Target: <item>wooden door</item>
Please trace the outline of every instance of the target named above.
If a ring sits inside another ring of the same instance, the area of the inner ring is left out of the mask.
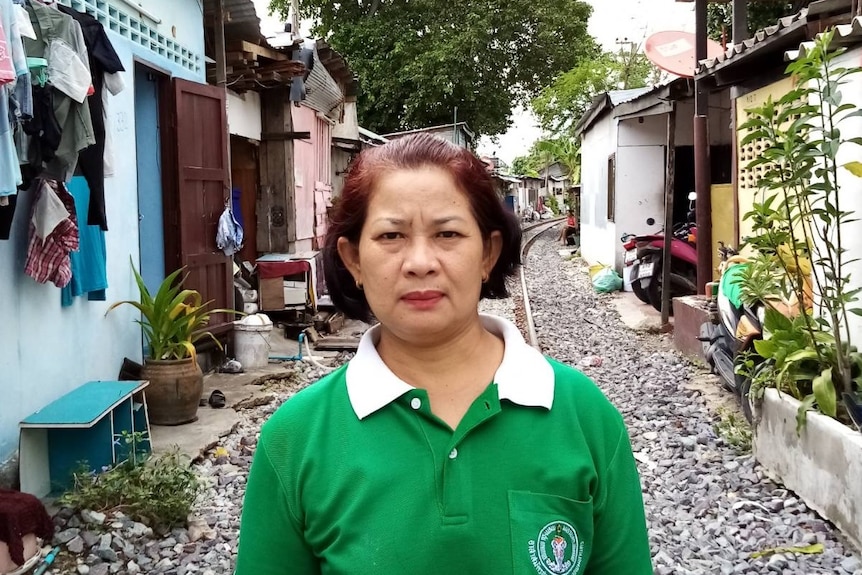
[[[244,245],[238,256],[243,261],[249,261],[253,263],[257,257],[257,207],[259,183],[258,156],[258,148],[246,139],[238,136],[230,136],[231,184],[235,194],[239,190],[240,198],[240,211],[244,233]]]
[[[224,88],[177,79],[173,79],[174,120],[176,144],[176,204],[178,215],[177,243],[179,264],[186,267],[188,275],[185,287],[198,290],[206,302],[212,300],[211,307],[234,308],[233,261],[215,246],[218,221],[230,196],[230,170],[228,154],[228,133]],[[223,313],[211,317],[209,329],[215,332],[223,332],[229,329],[232,318]]]

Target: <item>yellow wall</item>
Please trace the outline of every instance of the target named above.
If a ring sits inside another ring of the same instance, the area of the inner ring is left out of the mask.
[[[738,128],[747,121],[748,117],[746,110],[762,105],[771,96],[774,102],[788,93],[794,87],[792,77],[787,77],[735,100],[736,112],[737,136],[736,140],[737,164],[737,196],[738,202],[739,236],[736,240],[735,244],[741,243],[745,237],[751,234],[752,227],[750,221],[743,219],[746,213],[750,211],[754,202],[757,189],[756,185],[765,167],[761,165],[752,170],[747,170],[746,166],[762,152],[763,146],[760,141],[753,141],[743,147],[739,145],[746,134]],[[713,218],[717,217],[714,209]],[[714,239],[717,232],[713,231]]]
[[[714,278],[719,278],[718,266],[721,260],[718,253],[719,241],[723,242],[727,245],[736,246],[735,224],[734,219],[735,215],[733,201],[733,184],[713,184],[711,188],[712,228],[712,269]]]

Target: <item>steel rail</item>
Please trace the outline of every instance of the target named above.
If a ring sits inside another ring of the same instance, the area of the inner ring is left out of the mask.
[[[539,344],[531,309],[525,271],[527,263],[527,255],[534,242],[538,239],[538,237],[565,219],[561,217],[550,220],[546,220],[539,223],[528,226],[522,230],[522,233],[537,230],[535,234],[522,241],[521,252],[521,264],[519,272],[527,331],[527,338],[530,345],[541,351]]]

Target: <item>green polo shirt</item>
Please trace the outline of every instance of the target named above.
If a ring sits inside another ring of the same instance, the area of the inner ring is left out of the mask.
[[[454,431],[431,412],[427,393],[398,379],[384,364],[374,348],[380,336],[374,327],[364,335],[354,360],[288,400],[264,425],[249,477],[242,516],[236,575],[337,574],[435,574],[650,575],[652,571],[639,478],[622,417],[590,379],[574,369],[548,359],[526,344],[514,323],[490,316],[481,316],[486,328],[504,337],[505,355],[493,381],[476,400]]]

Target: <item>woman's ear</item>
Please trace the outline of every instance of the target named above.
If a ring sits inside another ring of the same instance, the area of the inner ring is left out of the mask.
[[[337,250],[340,257],[345,266],[351,274],[356,282],[361,282],[361,278],[359,256],[358,247],[348,239],[342,236],[337,240]]]
[[[498,260],[502,250],[502,235],[500,231],[494,230],[490,235],[485,244],[483,266],[483,270],[487,277],[489,276]]]

